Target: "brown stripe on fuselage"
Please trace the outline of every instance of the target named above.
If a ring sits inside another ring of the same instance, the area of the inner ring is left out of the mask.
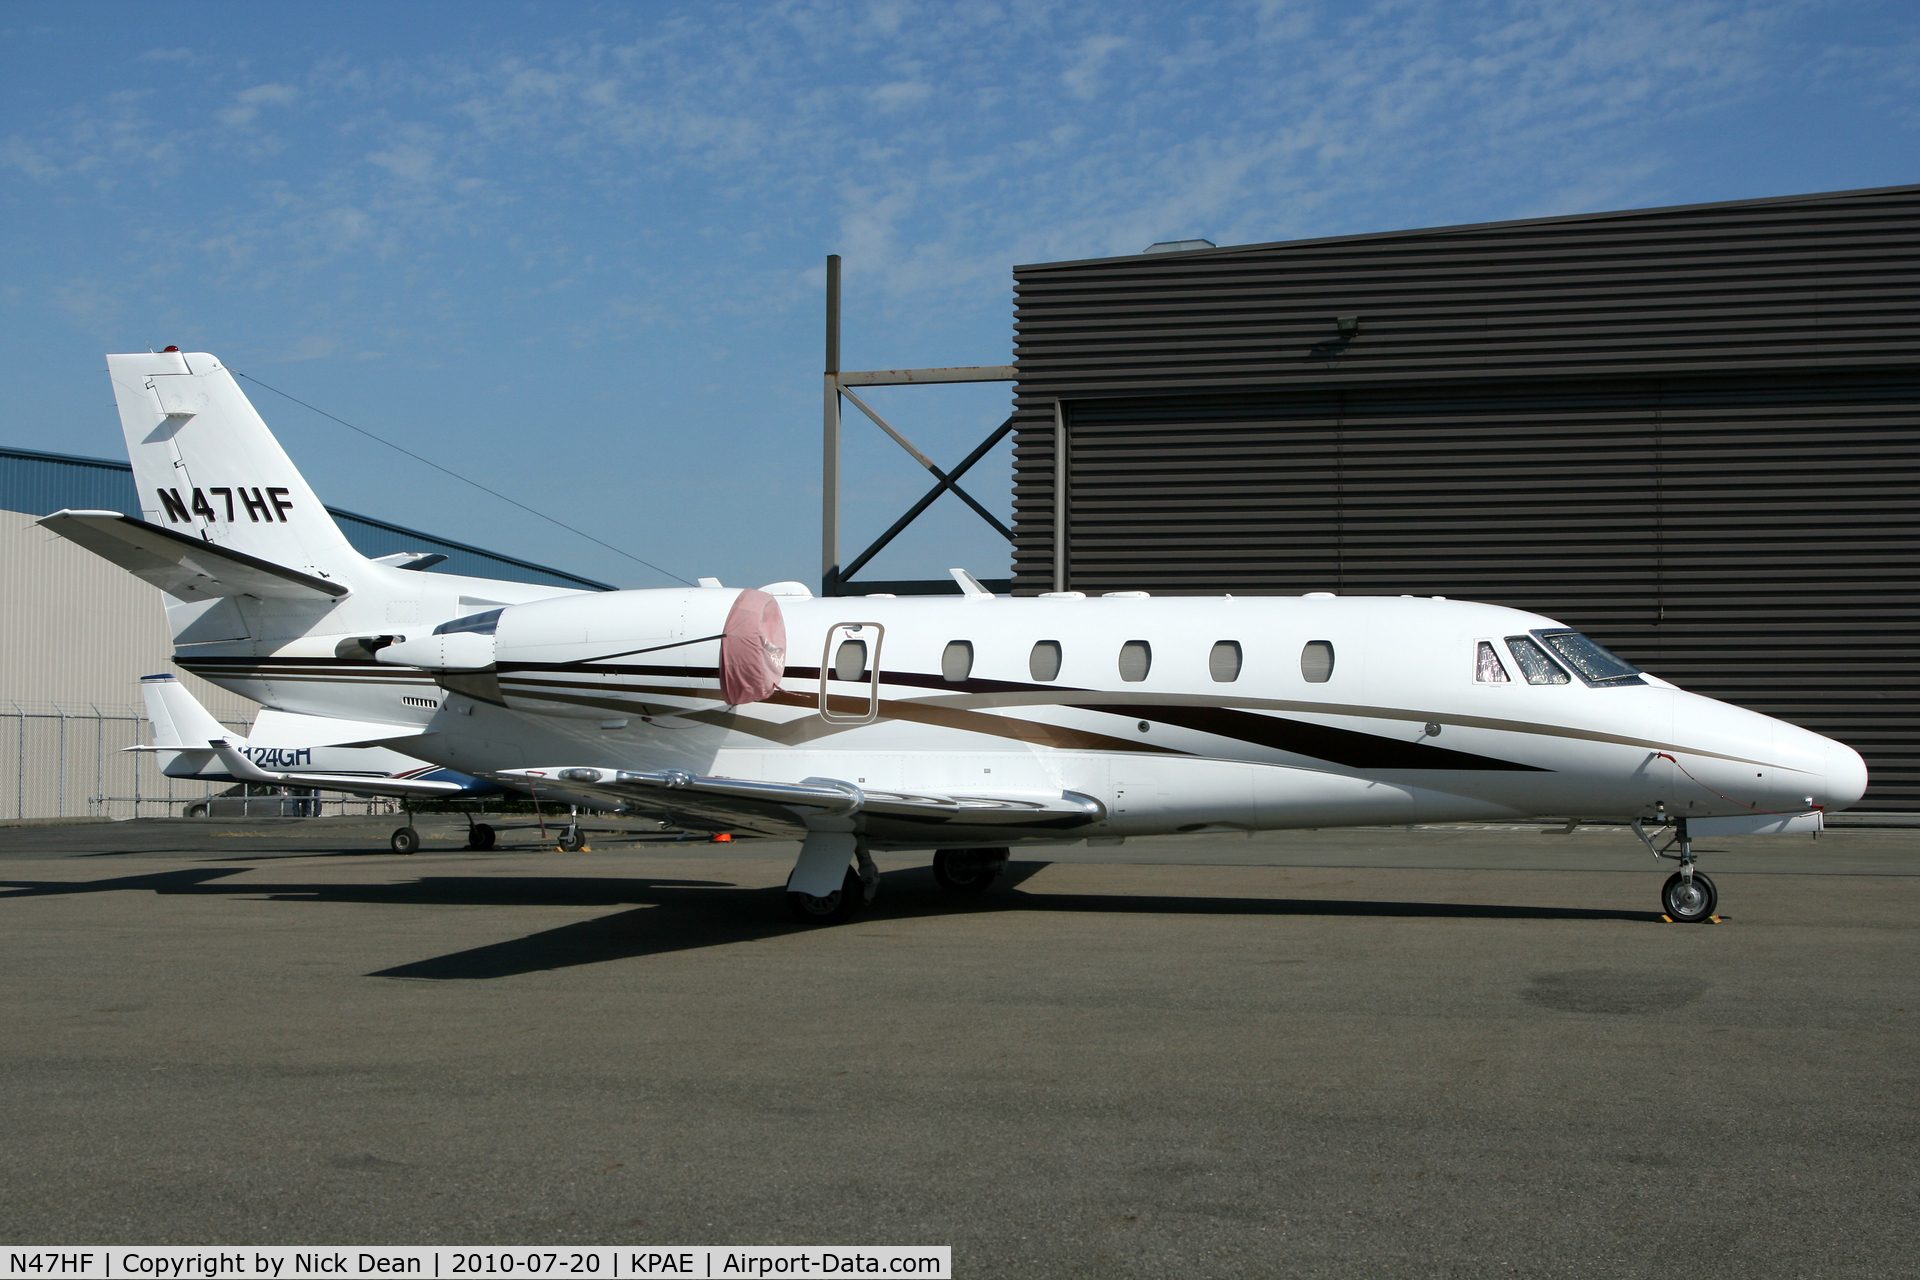
[[[1056,749],[1092,750],[1185,756],[1190,753],[1089,731],[944,706],[929,706],[920,700],[880,700],[878,718],[902,720],[1014,740]],[[830,737],[865,725],[836,723],[809,717],[776,723],[742,715],[737,711],[686,711],[672,708],[664,713],[713,725],[773,742],[794,745]],[[581,688],[606,689],[604,682],[583,686],[574,682],[505,677],[501,685],[510,695],[527,687],[539,691],[523,695],[545,700],[634,714],[632,703],[570,691]],[[762,701],[768,705],[818,710],[818,694],[779,690]],[[700,691],[671,686],[623,685],[618,690],[643,698],[647,695],[684,697]],[[829,696],[830,709],[854,716],[865,712],[867,699]]]

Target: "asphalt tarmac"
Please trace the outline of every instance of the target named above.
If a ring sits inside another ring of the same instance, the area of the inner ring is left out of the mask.
[[[151,822],[0,829],[0,1234],[8,1244],[758,1243],[951,1244],[958,1276],[1911,1276],[1920,1272],[1916,1013],[1920,1013],[1920,832],[1873,830],[1698,843],[1721,891],[1721,925],[1663,924],[1656,897],[1665,872],[1621,829],[1390,829],[1143,841],[1024,854],[994,891],[970,899],[943,894],[920,859],[884,857],[881,899],[849,926],[809,930],[789,922],[780,889],[795,846],[642,843],[630,829],[565,855],[516,828],[489,854],[465,852],[457,824],[428,822],[420,855],[390,855],[386,822]]]

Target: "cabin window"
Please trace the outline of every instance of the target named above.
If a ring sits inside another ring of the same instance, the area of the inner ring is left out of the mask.
[[[1330,681],[1335,662],[1334,648],[1330,641],[1315,640],[1305,643],[1300,660],[1302,676],[1307,682],[1322,683]]]
[[[1052,682],[1059,674],[1062,663],[1062,649],[1059,641],[1044,640],[1035,643],[1030,653],[1029,663],[1030,675],[1035,681]]]
[[[1140,682],[1146,679],[1151,666],[1151,649],[1149,643],[1143,640],[1129,640],[1122,645],[1118,660],[1118,668],[1121,680],[1128,682]]]
[[[1476,682],[1487,683],[1504,683],[1510,681],[1510,677],[1496,650],[1490,641],[1478,641],[1475,671]]]
[[[958,640],[947,643],[941,658],[941,671],[943,679],[948,682],[962,682],[968,679],[973,662],[973,646],[969,641]]]
[[[836,652],[833,667],[834,678],[841,681],[856,682],[862,679],[867,667],[867,647],[864,640],[843,640]]]
[[[432,634],[439,635],[462,633],[472,633],[488,635],[495,635],[499,618],[503,612],[503,607],[454,619],[435,627]]]
[[[1533,685],[1558,685],[1570,683],[1570,677],[1534,640],[1525,636],[1513,636],[1507,638],[1508,645],[1527,682]]]
[[[1237,680],[1242,667],[1242,651],[1239,643],[1232,641],[1220,641],[1213,644],[1209,657],[1209,672],[1214,682],[1232,682]]]
[[[1590,685],[1642,684],[1639,669],[1624,661],[1584,635],[1570,631],[1555,632],[1535,632],[1537,636]]]

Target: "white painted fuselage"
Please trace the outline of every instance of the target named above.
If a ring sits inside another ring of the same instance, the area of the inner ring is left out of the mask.
[[[784,679],[768,699],[730,709],[717,699],[718,630],[736,591],[671,589],[570,597],[505,609],[485,653],[464,655],[467,670],[442,670],[439,701],[406,751],[468,774],[546,767],[657,770],[792,783],[821,777],[887,793],[1093,796],[1105,812],[1067,837],[1535,817],[1614,819],[1732,815],[1844,807],[1860,797],[1866,770],[1855,752],[1805,729],[1676,688],[1651,676],[1619,684],[1527,684],[1506,639],[1565,629],[1549,618],[1501,607],[1441,599],[1352,597],[1178,598],[778,598],[789,637]],[[335,662],[281,693],[315,714],[342,714],[391,689],[389,672],[425,675],[416,668]],[[947,833],[872,832],[876,847],[967,842],[980,833],[958,827]],[[849,681],[834,672],[835,649],[855,636],[867,643],[868,663]],[[1480,643],[1497,645],[1507,681],[1476,679]],[[1331,650],[1331,672],[1311,681],[1301,659],[1309,643]],[[1036,645],[1058,646],[1059,669],[1041,680],[1032,665]],[[206,665],[195,669],[251,697],[269,690]],[[1210,660],[1220,643],[1238,646],[1232,680]],[[962,679],[943,657],[959,642],[972,656]],[[1034,830],[1004,837],[1040,841],[1065,835]],[[1133,666],[1122,678],[1121,649],[1133,644]]]

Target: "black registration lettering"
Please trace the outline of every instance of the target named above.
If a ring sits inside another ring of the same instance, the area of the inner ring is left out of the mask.
[[[227,521],[232,522],[235,517],[235,512],[232,489],[228,487],[211,487],[206,491],[210,494],[224,497]]]
[[[239,491],[251,522],[258,523],[264,515],[268,522],[272,522],[273,518],[271,510],[266,500],[260,496],[260,490],[256,487],[250,492],[243,486]]]
[[[190,512],[177,490],[157,489],[164,510],[170,522],[190,522],[191,518]]]
[[[281,522],[286,522],[286,512],[290,510],[293,505],[290,500],[284,499],[281,495],[290,494],[290,489],[283,487],[269,487],[266,491]]]
[[[193,489],[192,512],[203,517],[210,523],[216,519],[216,514],[200,488],[196,487]]]

